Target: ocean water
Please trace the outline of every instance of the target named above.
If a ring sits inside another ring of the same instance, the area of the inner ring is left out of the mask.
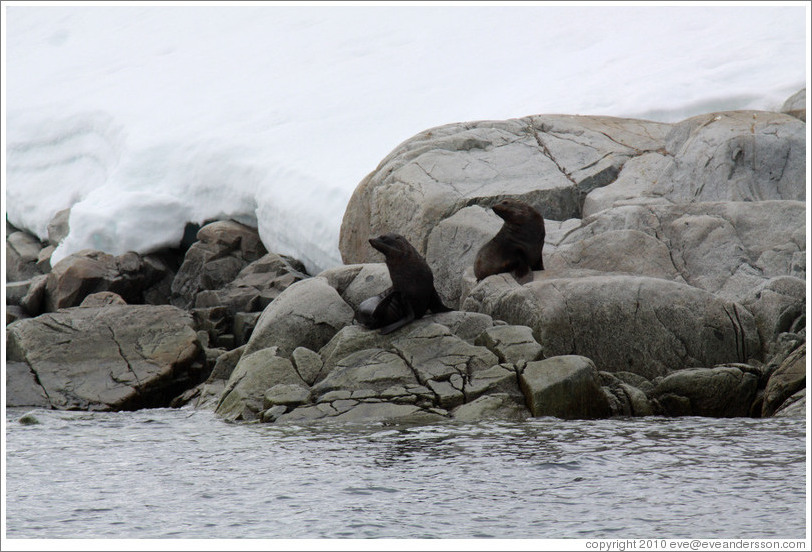
[[[208,411],[161,409],[119,413],[31,411],[39,423],[27,426],[19,421],[28,410],[7,410],[7,539],[81,538],[193,538],[332,539],[355,538],[545,539],[550,538],[805,538],[805,420],[792,419],[644,418],[573,422],[543,417],[522,422],[452,423],[422,426],[344,425],[279,426],[264,424],[227,424]]]

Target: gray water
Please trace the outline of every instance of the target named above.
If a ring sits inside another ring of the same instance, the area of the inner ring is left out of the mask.
[[[88,413],[35,410],[36,426],[18,423],[25,410],[7,411],[7,538],[475,538],[803,538],[805,534],[805,421],[790,419],[645,418],[571,422],[548,418],[516,423],[443,424],[427,426],[287,426],[226,424],[207,411],[161,409],[124,413]]]

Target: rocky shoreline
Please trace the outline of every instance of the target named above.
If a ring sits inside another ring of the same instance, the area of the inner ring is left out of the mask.
[[[81,251],[50,267],[50,254],[67,233],[68,211],[56,214],[44,243],[7,223],[6,406],[90,410],[127,410],[166,406],[214,409],[224,420],[295,424],[319,420],[420,423],[448,420],[523,419],[532,416],[590,419],[618,416],[804,417],[805,413],[806,266],[805,95],[804,89],[787,101],[781,113],[746,111],[711,113],[673,124],[606,117],[552,115],[448,125],[425,131],[398,146],[357,188],[346,208],[339,245],[345,265],[309,276],[299,260],[266,251],[255,230],[230,220],[187,227],[189,237],[175,249],[144,255]],[[455,311],[428,315],[386,336],[353,321],[359,303],[392,285],[381,256],[368,245],[367,238],[388,232],[402,233],[427,259],[443,302]],[[543,270],[522,286],[508,274],[493,275],[477,283],[471,268],[477,249],[497,232],[501,222],[488,208],[507,196],[532,204],[544,215],[547,232]]]

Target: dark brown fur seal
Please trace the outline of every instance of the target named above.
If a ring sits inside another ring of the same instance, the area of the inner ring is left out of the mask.
[[[367,299],[360,304],[356,317],[359,322],[370,329],[381,328],[381,334],[388,334],[416,319],[420,318],[428,311],[436,313],[452,310],[443,304],[434,286],[432,272],[425,260],[404,236],[396,234],[386,234],[369,240],[372,246],[385,255],[387,265],[393,286],[380,294]]]
[[[497,273],[511,272],[521,285],[533,280],[532,270],[543,270],[542,252],[545,235],[544,220],[540,213],[530,205],[512,198],[506,198],[492,207],[493,211],[505,221],[498,233],[478,251],[474,265],[474,273],[478,281]]]

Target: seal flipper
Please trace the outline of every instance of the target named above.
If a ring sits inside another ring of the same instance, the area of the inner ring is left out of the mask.
[[[408,301],[405,301],[403,305],[404,308],[403,317],[384,327],[380,331],[381,335],[386,335],[415,320],[415,313],[411,305]]]
[[[404,309],[401,294],[397,292],[394,288],[390,288],[377,295],[364,300],[359,306],[356,318],[362,325],[370,329],[377,329],[402,319]]]
[[[437,289],[433,289],[430,299],[428,308],[431,312],[435,313],[448,312],[453,310],[444,305],[436,290]]]
[[[521,285],[528,283],[533,281],[534,277],[533,273],[527,265],[522,263],[514,269],[512,273],[517,282]]]
[[[382,324],[376,322],[379,318],[379,314],[382,308],[387,308],[395,289],[389,288],[376,296],[369,297],[360,304],[356,313],[356,318],[361,325],[374,330]]]

